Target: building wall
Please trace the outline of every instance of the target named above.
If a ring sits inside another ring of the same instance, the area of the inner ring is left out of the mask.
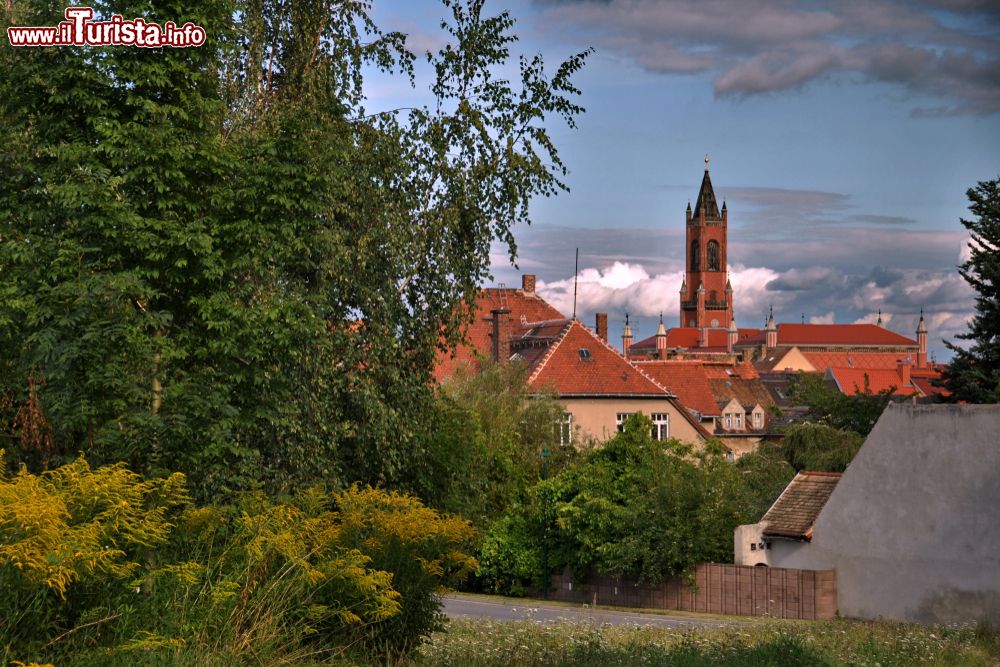
[[[774,371],[783,371],[790,370],[795,371],[814,372],[816,369],[801,352],[798,347],[793,347],[783,354],[784,355],[780,361],[774,365]],[[766,358],[777,352],[769,350],[764,353]]]
[[[976,622],[987,619],[1000,624],[1000,406],[890,404],[837,486],[815,523],[812,543],[787,543],[788,553],[779,555],[773,549],[768,558],[781,567],[838,570],[839,612],[848,617],[885,618],[928,623]]]
[[[670,436],[682,441],[695,444],[703,444],[703,439],[696,429],[688,422],[671,401],[664,399],[589,398],[560,399],[566,411],[573,414],[573,423],[582,437],[590,436],[602,441],[609,439],[617,433],[616,414],[621,413],[641,412],[648,417],[651,413],[665,413],[669,414]]]

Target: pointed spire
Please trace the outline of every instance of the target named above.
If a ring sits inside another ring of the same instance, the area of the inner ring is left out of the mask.
[[[924,319],[923,308],[920,308],[920,316],[916,333],[919,334],[927,334],[927,329],[926,324]]]
[[[666,336],[666,332],[663,320],[662,314],[661,312],[659,320],[659,325],[655,336]]]
[[[628,313],[626,313],[624,330],[623,337],[632,338],[632,332]]]
[[[727,274],[727,281],[726,285],[725,290],[728,294],[733,292],[733,288],[728,273]]]
[[[769,331],[777,329],[773,317],[773,306],[769,306],[769,314],[768,319],[766,323],[765,329]]]
[[[884,326],[883,321],[881,315],[881,311],[879,308],[878,313],[878,318],[875,324],[879,327],[883,327]]]
[[[687,204],[687,212],[690,213],[691,213],[692,210],[691,205],[690,199]]]
[[[696,292],[703,293],[705,292],[704,282],[700,282],[698,287]]]
[[[695,206],[695,211],[699,214],[704,210],[705,219],[720,219],[721,215],[717,203],[714,191],[709,174],[708,167],[708,157],[706,154],[706,168]]]

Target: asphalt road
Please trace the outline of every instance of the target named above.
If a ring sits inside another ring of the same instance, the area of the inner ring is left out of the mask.
[[[579,607],[568,607],[537,604],[532,605],[532,600],[519,601],[515,602],[499,598],[494,600],[486,599],[480,596],[465,596],[458,594],[451,594],[444,597],[444,610],[449,618],[487,618],[495,620],[531,620],[541,622],[551,622],[563,619],[575,621],[588,621],[595,624],[632,625],[643,625],[673,628],[718,626],[727,625],[727,622],[713,619],[700,619],[639,612],[627,612]]]

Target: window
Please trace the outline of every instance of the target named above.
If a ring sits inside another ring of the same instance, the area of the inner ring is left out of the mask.
[[[743,429],[743,413],[735,413],[735,427],[738,431]]]
[[[707,246],[707,262],[709,271],[719,271],[720,269],[719,251],[720,247],[718,242],[714,240],[710,240]]]
[[[624,424],[629,418],[636,413],[616,413],[616,428],[619,433],[623,432],[624,428]]]
[[[669,439],[669,415],[665,413],[652,413],[651,418],[653,423],[652,434],[652,438],[657,441],[663,441]]]
[[[591,353],[589,349],[585,347],[581,347],[578,352],[580,360],[587,362],[591,361]]]
[[[694,240],[691,245],[691,271],[696,272],[700,271],[700,254],[699,256],[700,249],[698,241]]]
[[[569,412],[564,412],[562,418],[556,422],[557,437],[559,444],[564,446],[572,444],[573,432],[573,415]]]
[[[763,413],[759,411],[755,411],[753,415],[754,428],[759,429],[763,427]]]
[[[725,427],[726,430],[731,430],[733,426],[733,413],[727,413],[724,415]]]

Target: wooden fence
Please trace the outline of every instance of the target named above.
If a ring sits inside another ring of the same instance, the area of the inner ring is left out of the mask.
[[[678,578],[669,579],[657,585],[641,584],[629,579],[594,575],[584,585],[574,584],[568,574],[551,576],[550,599],[575,602],[736,615],[761,616],[800,619],[831,619],[837,614],[837,595],[836,574],[834,570],[820,571],[714,564],[701,564],[696,567],[693,586]]]

